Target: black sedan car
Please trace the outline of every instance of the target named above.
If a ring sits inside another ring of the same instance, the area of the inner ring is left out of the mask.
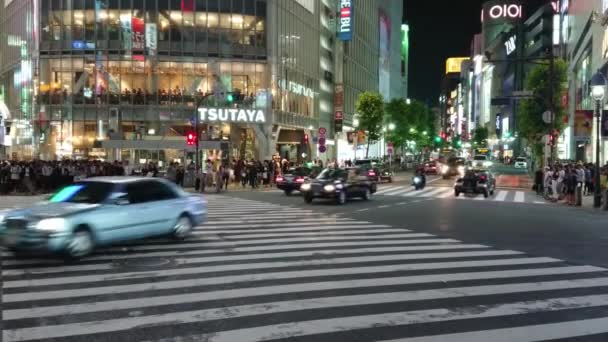
[[[454,189],[455,196],[458,197],[461,193],[468,194],[483,194],[485,198],[493,195],[496,188],[496,180],[490,172],[484,169],[468,169],[463,177],[457,179]]]
[[[322,170],[317,167],[310,168],[306,167],[298,167],[294,168],[291,168],[283,175],[276,177],[276,182],[277,188],[284,191],[287,196],[289,196],[295,191],[300,191],[301,185],[311,178],[315,178]]]
[[[369,200],[372,194],[376,192],[377,188],[376,183],[370,180],[366,174],[366,170],[359,168],[350,168],[346,169],[325,169],[315,179],[305,183],[301,186],[300,190],[303,194],[306,203],[312,203],[315,198],[320,198],[333,200],[338,204],[345,204],[349,198],[361,198],[365,200]]]

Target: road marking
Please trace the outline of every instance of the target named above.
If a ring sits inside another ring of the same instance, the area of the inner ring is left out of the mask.
[[[390,207],[390,205],[382,205],[377,207],[378,209],[382,209]]]
[[[396,190],[400,188],[399,186],[389,186],[387,187],[383,187],[377,190],[378,191],[374,194],[383,194],[387,192],[390,192]]]
[[[372,328],[405,326],[413,324],[420,324],[453,320],[477,319],[526,314],[532,312],[552,312],[570,309],[600,307],[608,304],[608,295],[592,295],[566,298],[556,298],[532,301],[525,301],[487,306],[481,305],[468,307],[449,309],[444,308],[375,314],[313,320],[262,326],[226,331],[216,332],[208,335],[207,342],[262,341],[271,339],[277,336],[294,338],[298,336],[303,336]],[[42,333],[27,337],[33,339],[51,337]],[[57,332],[66,333],[69,328],[58,328]],[[608,327],[603,327],[604,332]]]
[[[404,188],[395,191],[392,191],[384,193],[384,195],[389,196],[395,196],[411,192],[412,190],[411,188],[407,188],[403,189]]]
[[[258,270],[309,266],[314,265],[333,265],[370,262],[434,259],[446,259],[459,257],[506,256],[521,255],[523,252],[511,251],[493,251],[452,252],[438,253],[425,253],[411,254],[355,257],[333,258],[291,261],[266,261],[270,259],[260,259],[261,262],[238,264],[229,264],[230,259],[236,262],[244,260],[240,256],[226,257],[228,256],[193,258],[174,258],[173,262],[179,265],[186,265],[198,263],[217,262],[226,262],[226,264],[215,266],[200,267],[205,269],[204,273],[230,271]],[[85,282],[98,282],[108,278],[107,274],[97,275],[90,275],[27,280],[4,281],[4,288],[15,288],[29,286],[36,286],[70,284]],[[111,279],[134,279],[150,276],[150,271],[144,271],[117,273],[112,275]],[[115,267],[110,264],[101,264],[97,265],[82,265],[74,266],[69,270],[76,271],[106,270]],[[162,271],[163,276],[182,274],[183,269]],[[40,269],[36,274],[46,274],[48,269]],[[16,269],[14,273],[24,272]],[[269,260],[277,259],[274,257]]]
[[[563,263],[558,259],[542,257],[536,258],[519,258],[507,259],[463,261],[448,261],[433,263],[385,265],[387,266],[340,267],[312,270],[287,271],[214,277],[199,277],[190,279],[161,281],[108,286],[100,282],[98,287],[85,287],[74,289],[12,293],[4,293],[4,303],[26,302],[49,299],[62,299],[135,292],[156,291],[166,289],[178,289],[190,287],[204,286],[268,280],[307,278],[339,275],[351,275],[426,270],[440,270],[456,268],[472,268],[494,266],[534,265],[538,264]],[[471,272],[449,274],[445,273],[428,275],[365,279],[321,282],[312,284],[306,283],[250,288],[257,295],[277,293],[325,290],[328,289],[353,287],[353,288],[427,283],[466,280],[506,278],[566,274],[574,274],[603,272],[607,269],[591,266],[565,266],[557,267],[521,269],[505,271]],[[99,302],[94,305],[76,304],[60,306],[69,313],[90,312],[111,304],[110,302]],[[203,271],[199,267],[198,272],[191,273],[189,269],[182,269],[178,274],[192,274],[199,275]],[[233,290],[232,297],[248,296],[242,293],[245,289]],[[123,301],[117,300],[113,305],[117,305]],[[63,278],[69,281],[73,278]],[[40,308],[31,308],[35,310]]]
[[[514,202],[521,203],[523,203],[525,201],[525,197],[524,192],[520,191],[516,191],[515,196]]]
[[[505,201],[506,198],[508,194],[508,191],[500,190],[496,196],[495,195],[494,201],[502,202]]]
[[[401,206],[402,205],[406,205],[409,203],[407,202],[400,202],[395,205],[397,205]]]
[[[357,212],[363,212],[368,211],[371,209],[369,208],[365,208],[357,210]]]
[[[435,188],[435,189],[427,191],[420,195],[419,197],[424,198],[428,197],[432,197],[444,191],[444,188]]]
[[[449,334],[398,339],[382,342],[443,342],[447,341],[454,342],[527,342],[557,340],[587,336],[605,333],[608,332],[608,318],[591,319],[544,324],[507,328]]]
[[[488,295],[523,293],[554,290],[571,289],[608,285],[608,278],[596,279],[597,285],[593,280],[548,282],[450,288],[434,290],[410,291],[329,297],[325,297],[321,302],[316,298],[226,307],[219,311],[215,308],[145,316],[123,318],[83,323],[63,324],[59,326],[49,326],[21,329],[9,330],[8,334],[15,333],[22,338],[32,339],[41,336],[64,337],[68,335],[80,335],[132,329],[143,325],[162,324],[168,321],[177,321],[183,324],[240,317],[257,316],[267,314],[295,311],[309,310],[391,303],[404,303],[412,301],[457,298]],[[588,296],[608,301],[607,296]],[[579,301],[577,307],[586,305]],[[492,338],[478,341],[494,341]],[[561,299],[543,301],[545,302],[558,301]],[[421,313],[430,310],[416,310]],[[523,301],[517,304],[529,304]],[[452,338],[444,340],[454,341]],[[194,303],[197,298],[192,298]],[[505,304],[512,306],[516,304]]]
[[[547,202],[543,201],[535,201],[532,203],[537,204],[549,204]]]

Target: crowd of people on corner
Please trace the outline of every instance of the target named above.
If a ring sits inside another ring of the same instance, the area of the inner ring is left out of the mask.
[[[156,162],[150,162],[142,166],[135,168],[126,161],[120,161],[108,162],[96,160],[68,160],[46,161],[39,160],[23,161],[14,161],[8,160],[0,161],[0,194],[24,194],[28,195],[50,193],[74,182],[91,177],[110,176],[129,176],[162,177],[182,187],[187,186],[194,187],[196,191],[204,192],[209,189],[218,192],[229,189],[229,185],[245,187],[258,188],[268,188],[274,186],[277,177],[286,173],[291,167],[300,166],[284,159],[276,158],[272,160],[236,159],[228,162],[217,160],[205,160],[197,170],[193,162],[185,166],[175,162],[170,162],[164,170]],[[323,161],[315,160],[313,164],[323,168]],[[329,161],[327,166],[337,166],[337,161]]]
[[[543,195],[548,200],[556,202],[563,201],[565,205],[573,206],[577,204],[576,197],[577,189],[580,189],[581,196],[592,196],[597,186],[599,186],[603,194],[608,188],[608,164],[600,169],[600,184],[596,184],[595,169],[595,164],[585,164],[581,162],[576,163],[572,162],[560,162],[551,164],[543,169],[539,169],[535,172],[534,185],[534,189],[539,195]]]

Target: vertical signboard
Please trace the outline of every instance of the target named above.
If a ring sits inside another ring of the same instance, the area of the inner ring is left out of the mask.
[[[145,39],[147,52],[149,56],[152,56],[156,55],[157,47],[157,27],[155,23],[146,23],[145,26]]]
[[[144,39],[145,35],[144,28],[144,20],[139,18],[133,17],[132,18],[132,31],[133,49],[139,50],[143,50],[144,48]]]
[[[131,50],[132,48],[132,20],[130,15],[128,14],[121,14],[120,19],[122,31],[123,49],[127,50]]]
[[[343,128],[343,123],[344,101],[344,89],[343,84],[336,84],[335,88],[334,97],[334,112],[335,114],[334,119],[335,133],[342,132]]]
[[[348,41],[352,40],[353,27],[354,15],[354,0],[339,0],[339,12],[338,33],[338,38],[343,41]]]
[[[607,110],[603,110],[602,113],[601,124],[602,126],[601,127],[602,137],[604,138],[608,138],[608,112]]]
[[[391,26],[389,17],[382,11],[380,11],[379,16],[379,87],[379,91],[384,97],[384,99],[388,101],[390,96],[390,29]]]

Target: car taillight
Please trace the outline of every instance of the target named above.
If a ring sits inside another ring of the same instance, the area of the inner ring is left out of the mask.
[[[368,174],[368,176],[372,177],[376,176],[376,173],[373,171],[369,171]]]
[[[482,181],[486,181],[487,177],[486,179],[486,176],[480,176],[480,180]]]
[[[305,181],[305,179],[303,178],[297,178],[296,181],[298,183],[304,183]]]
[[[279,183],[284,181],[284,178],[279,176],[279,177],[276,178],[276,182],[280,182]]]

